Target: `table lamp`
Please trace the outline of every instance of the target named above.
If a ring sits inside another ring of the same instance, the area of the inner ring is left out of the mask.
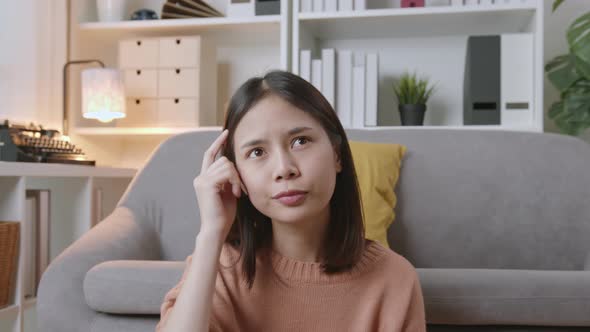
[[[81,64],[98,63],[102,68],[92,68],[83,70],[81,75],[82,95],[82,114],[84,118],[95,119],[104,123],[112,121],[114,119],[123,118],[126,116],[124,87],[120,70],[109,68],[105,68],[104,64],[99,60],[77,60],[67,62],[64,66],[63,72],[64,78],[64,84],[63,135],[68,135],[68,131],[67,86],[67,69],[70,65],[77,64]]]

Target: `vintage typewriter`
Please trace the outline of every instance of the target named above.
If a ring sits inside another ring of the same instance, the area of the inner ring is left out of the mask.
[[[32,123],[28,126],[16,124],[12,124],[6,119],[2,125],[0,122],[0,161],[40,162],[43,163],[60,163],[90,165],[95,166],[95,160],[88,160],[81,149],[70,143],[68,138],[63,136],[57,130],[45,129],[41,126],[37,126]]]

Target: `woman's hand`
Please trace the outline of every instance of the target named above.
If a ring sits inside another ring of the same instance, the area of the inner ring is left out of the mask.
[[[225,239],[232,225],[235,218],[237,207],[237,200],[241,195],[241,191],[244,187],[238,172],[233,163],[223,156],[216,160],[215,159],[227,137],[228,133],[227,128],[221,134],[211,145],[207,150],[204,155],[200,174],[194,179],[193,183],[199,205],[201,221],[201,231],[208,231],[221,232],[222,239]]]

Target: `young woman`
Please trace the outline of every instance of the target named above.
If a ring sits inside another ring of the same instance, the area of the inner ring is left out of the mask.
[[[418,277],[414,268],[405,258],[373,241],[365,240],[360,197],[352,156],[345,132],[333,108],[317,89],[305,80],[289,72],[274,70],[261,77],[251,78],[241,86],[230,100],[223,131],[205,153],[200,173],[193,182],[200,210],[201,224],[193,253],[187,257],[185,270],[179,283],[167,293],[161,306],[161,318],[155,331],[191,332],[196,331],[426,331],[424,305]]]

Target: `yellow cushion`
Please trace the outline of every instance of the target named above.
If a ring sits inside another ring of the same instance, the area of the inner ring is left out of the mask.
[[[394,208],[397,201],[394,190],[400,174],[401,161],[407,149],[404,145],[392,143],[377,143],[354,141],[349,141],[360,189],[364,218],[366,238],[377,241],[384,246],[390,248],[387,239],[387,230],[394,220],[395,216]]]

